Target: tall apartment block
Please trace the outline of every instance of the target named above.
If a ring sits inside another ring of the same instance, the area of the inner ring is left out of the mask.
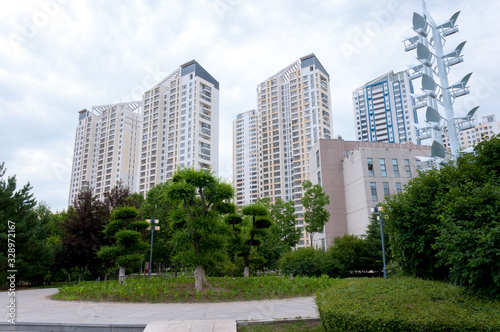
[[[257,201],[258,197],[258,150],[258,119],[256,110],[252,110],[239,114],[233,124],[233,183],[235,187],[235,200],[237,205],[246,205]]]
[[[269,197],[273,202],[278,198],[294,201],[298,218],[297,227],[303,229],[302,207],[301,203],[302,193],[302,182],[309,178],[309,161],[308,152],[312,145],[321,138],[329,139],[332,135],[332,123],[330,107],[330,78],[328,73],[314,54],[301,58],[278,72],[257,86],[257,109],[254,116],[252,111],[240,114],[235,121],[234,133],[235,147],[235,182],[237,190],[237,203],[245,203],[253,201],[256,193],[260,198]],[[309,246],[308,236],[304,233],[298,246]],[[250,126],[255,116],[256,121],[255,128]],[[248,176],[250,181],[246,182]],[[244,128],[248,123],[249,127]]]
[[[91,188],[99,199],[103,199],[105,192],[109,190],[120,181],[125,185],[130,187],[135,192],[138,167],[137,156],[140,142],[141,112],[141,101],[131,102],[98,106],[94,106],[91,111],[84,109],[79,112],[79,118],[76,130],[74,151],[69,198],[69,206],[73,203],[80,190]]]
[[[477,122],[477,115],[473,119],[475,126],[469,129],[458,132],[458,140],[461,148],[465,149],[474,146],[485,139],[487,139],[496,134],[500,134],[500,121],[497,121],[495,115],[490,115],[486,116],[483,116],[481,122]],[[450,144],[446,135],[443,135],[443,145],[449,148]]]
[[[141,135],[139,164],[140,164],[138,192],[145,195],[149,189],[171,178],[176,168],[182,166],[199,168],[212,169],[217,175],[218,171],[219,93],[219,83],[199,64],[194,60],[182,65],[168,76],[143,94],[143,127]]]
[[[412,83],[406,70],[398,73],[392,71],[367,83],[354,91],[352,95],[354,112],[354,116],[356,127],[356,136],[358,141],[398,143],[412,142],[415,144],[421,144],[417,139],[415,125],[418,121],[417,111],[413,109],[413,104],[411,96],[413,92]]]

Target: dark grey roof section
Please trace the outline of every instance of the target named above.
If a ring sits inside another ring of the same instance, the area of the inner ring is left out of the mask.
[[[312,65],[313,65],[318,69],[324,73],[328,78],[329,79],[330,77],[328,73],[314,54],[315,53],[310,54],[310,55],[300,58],[302,68],[308,67]]]
[[[181,76],[194,72],[196,76],[200,77],[213,84],[216,89],[219,90],[219,82],[211,75],[198,63],[194,60],[191,61],[183,65],[181,65]]]
[[[79,120],[85,119],[88,113],[88,110],[86,109],[82,109],[84,110],[79,111]]]

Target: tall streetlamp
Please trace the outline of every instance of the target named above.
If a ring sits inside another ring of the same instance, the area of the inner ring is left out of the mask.
[[[377,220],[379,221],[381,230],[382,253],[383,259],[383,272],[385,280],[387,278],[386,267],[385,245],[384,236],[384,227],[383,229],[384,222],[383,217],[381,213],[383,210],[383,208],[377,205],[375,205],[371,210],[372,213],[376,213],[377,215]]]
[[[154,217],[151,219],[147,219],[147,221],[152,225],[150,226],[151,232],[150,250],[149,269],[148,279],[151,278],[152,264],[153,243],[155,227],[158,227],[158,231],[160,226],[155,226],[155,221]]]
[[[444,53],[443,46],[448,36],[459,31],[456,22],[460,12],[455,13],[449,20],[442,24],[437,25],[427,10],[425,0],[422,0],[423,14],[413,13],[413,29],[418,35],[404,39],[405,51],[416,50],[419,64],[410,68],[410,79],[421,78],[422,89],[423,95],[414,95],[414,108],[416,109],[427,106],[426,120],[428,127],[418,129],[418,140],[432,138],[435,143],[442,145],[442,137],[443,133],[447,136],[451,151],[452,160],[456,160],[459,154],[458,132],[470,128],[475,124],[471,119],[478,107],[473,108],[465,117],[455,117],[453,106],[455,99],[469,93],[468,81],[472,73],[468,74],[459,81],[450,85],[448,81],[448,74],[450,67],[463,62],[462,50],[466,42],[461,43],[450,53]],[[444,116],[439,115],[439,106],[444,109]],[[435,74],[439,80],[439,85],[434,78]]]

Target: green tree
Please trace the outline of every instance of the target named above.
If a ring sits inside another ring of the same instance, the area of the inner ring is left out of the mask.
[[[367,252],[370,257],[369,260],[372,266],[368,268],[374,271],[383,271],[383,265],[382,244],[380,222],[377,218],[377,214],[372,213],[367,229],[366,236],[364,239],[367,247]],[[388,232],[384,229],[384,239],[386,262],[388,266],[392,258],[389,244],[389,237]]]
[[[17,190],[17,181],[15,176],[5,178],[6,171],[4,163],[0,163],[0,242],[4,244],[0,250],[0,261],[2,282],[6,282],[7,270],[17,270],[16,282],[22,280],[31,284],[42,284],[54,260],[52,248],[48,244],[49,229],[48,224],[51,213],[49,207],[44,203],[37,205],[32,193],[30,193],[31,187],[28,182],[22,189]]]
[[[165,197],[165,204],[171,204],[171,202],[179,202],[170,214],[171,225],[173,232],[172,242],[175,255],[174,259],[186,265],[195,267],[195,289],[200,292],[206,280],[205,269],[225,259],[227,238],[229,231],[221,216],[233,210],[231,202],[235,191],[231,185],[222,181],[214,176],[211,171],[205,169],[197,170],[190,168],[177,169],[173,176],[172,183],[168,188]]]
[[[366,240],[354,235],[346,235],[334,238],[332,246],[327,249],[327,260],[329,264],[330,270],[328,274],[332,275],[336,273],[344,277],[354,276],[359,273],[363,274],[373,270],[378,271],[382,270],[382,266],[376,264],[377,255],[380,251],[372,248]]]
[[[310,242],[312,247],[313,232],[314,233],[322,232],[326,223],[327,223],[330,217],[330,213],[325,208],[325,206],[330,204],[329,196],[325,194],[321,186],[317,184],[313,185],[310,181],[307,180],[303,182],[303,187],[304,195],[301,200],[304,210],[304,215],[305,229],[310,235]]]
[[[266,207],[259,203],[254,203],[244,207],[242,210],[242,214],[248,217],[242,233],[242,244],[240,249],[244,262],[244,277],[250,277],[250,263],[261,265],[265,263],[264,259],[261,257],[254,257],[251,261],[250,257],[253,249],[258,247],[262,243],[262,239],[266,236],[267,230],[271,225],[271,224]]]
[[[139,266],[144,259],[144,255],[149,248],[148,243],[143,240],[147,235],[148,223],[144,221],[138,220],[139,213],[135,207],[119,207],[113,211],[110,222],[105,228],[104,232],[107,238],[113,240],[114,244],[109,246],[103,246],[97,253],[100,258],[106,261],[115,263],[117,267],[129,269]]]
[[[301,235],[301,231],[295,227],[296,223],[296,217],[294,203],[292,200],[286,201],[286,202],[279,198],[278,198],[274,204],[270,204],[270,199],[266,198],[259,201],[268,209],[272,224],[262,241],[262,245],[258,246],[257,251],[266,261],[265,266],[271,269],[276,269],[279,260],[281,256],[290,251],[297,245]]]
[[[171,263],[172,252],[173,248],[171,244],[172,236],[172,230],[169,224],[169,214],[176,206],[173,201],[166,200],[166,193],[171,182],[171,181],[164,182],[166,183],[156,185],[148,191],[146,198],[142,204],[141,208],[145,219],[150,219],[154,218],[156,224],[160,226],[159,231],[155,231],[153,245],[153,261],[161,265],[166,266]]]
[[[500,184],[500,136],[496,135],[489,140],[479,143],[475,150],[476,155],[467,154],[459,157],[456,163],[450,163],[440,170],[432,169],[422,173],[416,178],[412,179],[404,192],[390,197],[385,205],[384,213],[394,260],[401,269],[404,274],[431,279],[450,279],[457,283],[475,288],[478,292],[500,295],[494,291],[500,289],[500,278],[498,264],[500,237],[500,221],[498,191]]]
[[[65,268],[76,268],[79,272],[79,279],[80,281],[86,268],[93,273],[98,273],[102,266],[102,262],[98,257],[96,253],[100,248],[108,243],[104,235],[103,230],[109,218],[109,211],[105,204],[100,200],[89,190],[79,192],[72,206],[69,207],[63,224],[62,245],[62,249],[57,258],[57,259]]]

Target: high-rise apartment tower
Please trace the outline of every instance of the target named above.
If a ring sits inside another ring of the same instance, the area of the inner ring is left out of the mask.
[[[144,93],[143,98],[144,109],[143,114],[143,127],[141,137],[141,147],[139,161],[139,177],[138,192],[143,194],[156,185],[164,182],[172,177],[174,171],[179,167],[209,168],[218,174],[219,90],[219,83],[199,64],[194,60],[182,65],[168,76],[149,90]]]
[[[255,196],[251,186],[248,198],[247,184],[253,186],[252,182],[242,183],[246,190],[238,190],[238,175],[244,175],[245,170],[249,170],[248,176],[253,179],[257,176],[257,193],[260,198],[268,197],[273,201],[279,198],[294,201],[298,218],[297,227],[303,229],[302,192],[302,183],[309,177],[309,150],[314,143],[322,138],[329,139],[332,135],[332,122],[330,106],[330,78],[328,73],[313,53],[292,63],[257,86],[257,100],[258,104],[256,112],[257,125],[256,142],[258,149],[254,149],[251,135],[247,140],[238,139],[240,131],[238,125],[251,117],[251,113],[241,113],[235,121],[235,170],[238,202],[251,202]],[[253,149],[258,153],[257,167],[252,167],[254,158],[238,159],[239,153],[251,157]],[[303,233],[299,246],[310,246],[307,234]],[[248,129],[250,136],[252,129]]]
[[[73,203],[80,190],[87,189],[92,189],[99,199],[103,199],[106,192],[119,182],[135,191],[136,186],[138,165],[137,158],[141,121],[141,101],[130,102],[98,106],[94,106],[91,111],[84,109],[79,112],[79,118],[76,130],[74,151],[69,198],[69,205]]]
[[[354,91],[352,95],[357,141],[399,143],[412,142],[415,144],[421,144],[417,139],[415,125],[418,121],[417,111],[413,109],[413,104],[411,96],[413,89],[410,79],[406,70],[398,73],[392,71],[371,81]]]

